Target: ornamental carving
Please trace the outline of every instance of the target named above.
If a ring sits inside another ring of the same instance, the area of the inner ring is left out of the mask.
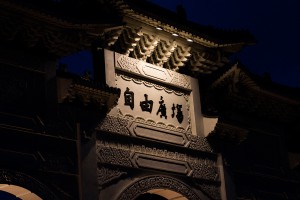
[[[53,200],[58,200],[58,197],[53,193],[52,193],[48,187],[32,177],[23,173],[16,171],[0,169],[0,183],[4,184],[8,184],[17,185],[25,188],[36,194],[42,198],[42,199]]]
[[[206,138],[205,137],[197,136],[189,134],[187,134],[187,136],[190,142],[188,147],[192,149],[198,150],[206,152],[212,152],[213,154],[214,150],[213,149]]]
[[[117,168],[115,168],[103,167],[103,166],[97,169],[98,179],[98,184],[101,186],[111,182],[118,179],[122,176],[127,174],[128,173]]]
[[[108,132],[135,137],[141,137],[137,134],[131,129],[133,124],[144,126],[148,129],[153,128],[153,130],[157,130],[162,129],[169,132],[173,135],[181,135],[182,141],[181,145],[191,149],[207,152],[213,153],[214,151],[205,137],[191,135],[190,128],[186,130],[182,128],[178,127],[177,128],[171,125],[167,125],[162,123],[157,123],[151,120],[146,120],[139,117],[135,118],[130,115],[119,115],[118,117],[107,115],[103,121],[99,124],[96,130]],[[176,141],[174,144],[179,145]],[[156,140],[160,140],[158,137]]]
[[[178,96],[187,96],[187,97],[184,98],[188,98],[188,96],[186,95],[182,92],[175,90],[172,89],[168,87],[166,87],[160,84],[156,84],[151,82],[136,78],[137,77],[130,77],[126,75],[120,74],[116,74],[116,79],[121,78],[126,81],[132,81],[136,84],[142,85],[140,84],[142,84],[149,88],[153,87],[154,88],[157,90],[163,90],[167,93],[169,94],[173,93]]]
[[[136,198],[140,195],[152,189],[162,188],[163,189],[169,189],[177,192],[181,194],[190,200],[197,200],[201,199],[189,186],[182,182],[176,179],[170,177],[164,176],[151,176],[149,177],[145,177],[135,182],[125,189],[122,193],[118,198],[118,200],[132,200]]]
[[[128,129],[127,130],[127,126],[129,122],[129,120],[124,118],[109,116],[111,115],[107,115],[101,122],[98,126],[97,129],[103,131],[115,133],[125,135],[130,135],[130,133]]]
[[[172,77],[171,83],[175,85],[182,86],[180,87],[191,89],[191,86],[189,81],[188,80],[188,76],[181,74],[171,71],[170,73]]]
[[[217,167],[215,161],[207,158],[202,158],[189,155],[185,153],[176,152],[165,149],[157,148],[143,145],[113,142],[98,140],[96,146],[97,144],[97,154],[98,162],[101,163],[120,166],[126,167],[139,168],[145,168],[155,170],[160,170],[184,174],[189,177],[200,179],[210,180],[215,182],[219,180],[219,172]],[[162,165],[161,169],[157,166]],[[164,167],[168,165],[168,168]]]
[[[128,56],[121,55],[117,60],[117,64],[119,64],[115,67],[118,67],[124,70],[136,73],[140,74],[138,73],[140,73],[137,67],[138,67],[139,62],[140,62],[139,60],[127,57]]]
[[[132,167],[132,164],[129,157],[130,157],[130,152],[125,150],[107,147],[101,146],[103,147],[97,148],[98,160],[99,162],[114,165],[129,167]]]
[[[218,181],[219,179],[219,172],[217,167],[213,165],[207,164],[205,163],[206,159],[204,162],[198,162],[197,160],[193,160],[189,162],[191,166],[194,171],[193,172],[192,177],[197,178],[209,180]]]
[[[119,69],[127,71],[142,76],[152,79],[153,79],[165,82],[165,83],[173,85],[177,87],[183,88],[187,90],[191,90],[191,84],[188,76],[163,68],[158,68],[157,66],[132,58],[123,55],[117,54],[115,55],[120,57],[116,58],[117,62],[116,68]],[[157,74],[159,72],[160,76],[155,76],[152,74]],[[149,70],[151,71],[155,70],[155,73],[150,73]]]

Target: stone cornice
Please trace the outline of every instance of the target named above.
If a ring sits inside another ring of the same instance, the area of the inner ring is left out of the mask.
[[[206,47],[215,48],[225,47],[236,46],[242,46],[250,44],[253,44],[253,42],[226,42],[222,43],[211,40],[192,33],[183,29],[181,29],[169,24],[153,18],[142,13],[140,13],[132,8],[123,0],[115,0],[111,2],[113,3],[113,5],[124,15],[133,18],[149,25],[153,27],[160,27],[165,31],[171,34],[175,33],[179,36],[186,39],[192,39],[193,41]]]

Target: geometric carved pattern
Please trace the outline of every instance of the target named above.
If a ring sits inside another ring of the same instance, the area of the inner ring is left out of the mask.
[[[128,125],[128,131],[129,129],[131,135],[142,138],[146,138],[155,140],[159,141],[163,141],[169,143],[183,146],[187,146],[188,145],[188,141],[185,133],[180,131],[173,131],[167,130],[163,127],[156,127],[152,125],[149,125],[137,122],[133,122]]]
[[[177,192],[181,194],[190,200],[199,200],[200,198],[189,186],[182,182],[174,178],[165,176],[148,176],[150,177],[145,177],[135,182],[125,189],[119,197],[118,200],[132,200],[136,198],[140,195],[152,189],[156,189],[159,188],[172,190]]]
[[[192,175],[192,177],[196,178],[200,178],[208,180],[219,181],[219,175],[218,168],[215,166],[211,164],[207,164],[204,162],[202,162],[192,161],[188,163],[190,163],[191,167],[194,171]]]
[[[192,178],[208,180],[215,182],[219,182],[219,172],[214,160],[205,158],[201,158],[189,155],[185,153],[181,153],[159,148],[150,147],[145,145],[133,144],[104,141],[98,140],[96,145],[97,151],[98,163],[134,168],[147,169],[162,171],[167,171],[171,173],[182,174]]]
[[[168,141],[169,144],[173,144],[183,146],[192,149],[205,152],[213,153],[214,151],[205,137],[195,136],[190,134],[185,130],[180,128],[176,128],[172,126],[169,126],[161,124],[157,124],[152,121],[147,121],[141,118],[135,119],[131,116],[123,116],[119,115],[118,117],[107,115],[100,123],[95,130],[102,131],[135,137],[152,139],[157,141],[166,142],[165,140],[155,137],[151,137],[145,133],[138,132],[132,128],[138,126],[142,127],[144,126],[148,128],[148,129],[159,130],[161,129],[170,135],[174,137],[174,141]],[[180,138],[181,143],[176,142]]]
[[[186,130],[177,128],[170,126],[159,124],[159,125],[151,121],[142,120],[141,118],[135,119],[129,116],[123,116],[119,115],[118,117],[107,115],[101,122],[95,130],[119,134],[121,135],[125,135],[129,136],[142,138],[146,137],[149,139],[153,139],[159,141],[165,142],[165,139],[157,137],[159,134],[152,138],[144,133],[140,133],[132,128],[138,126],[142,127],[144,126],[156,130],[162,130],[170,134],[168,135],[174,137],[174,142],[170,141],[167,143],[183,146],[195,150],[213,153],[214,151],[210,145],[205,137],[197,136],[189,134]],[[180,138],[182,142],[180,143],[176,142]]]
[[[124,135],[130,135],[130,133],[128,129],[127,130],[127,126],[129,122],[129,120],[120,118],[121,117],[115,117],[108,115],[101,121],[102,122],[98,125],[97,129],[103,131],[109,132],[116,133]]]
[[[98,161],[99,159],[100,163],[105,163],[115,165],[128,167],[132,167],[132,164],[130,160],[130,152],[125,150],[108,147],[103,147],[103,146],[99,148],[97,146]]]
[[[97,169],[98,179],[98,184],[101,186],[117,179],[121,177],[122,176],[127,174],[127,172],[123,171],[120,170],[116,168],[112,168],[104,167],[103,166]]]
[[[136,168],[156,169],[157,170],[171,172],[175,173],[189,176],[193,172],[191,168],[188,163],[189,162],[165,158],[163,158],[156,156],[143,154],[134,152],[131,157],[131,161]]]
[[[115,54],[115,60],[117,61],[115,65],[116,68],[119,69],[136,74],[141,76],[158,80],[168,84],[172,84],[174,86],[180,87],[189,90],[191,89],[191,85],[189,79],[186,75],[181,74],[168,69],[157,67],[159,66],[151,65],[143,61],[128,57],[128,56],[123,55],[116,53]],[[159,74],[159,76],[156,75]]]
[[[10,184],[20,186],[25,188],[29,190],[37,195],[43,199],[52,200],[58,200],[58,197],[53,193],[52,193],[48,187],[32,177],[28,175],[24,174],[20,172],[2,169],[0,169],[0,183],[5,184]]]
[[[210,152],[213,153],[214,151],[213,149],[205,137],[196,136],[189,134],[187,134],[187,136],[190,142],[188,148],[189,148],[202,151],[206,152]]]

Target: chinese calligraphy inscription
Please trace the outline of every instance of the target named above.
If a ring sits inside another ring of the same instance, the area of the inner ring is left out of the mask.
[[[132,91],[131,92],[127,86],[125,93],[124,91],[124,101],[125,101],[124,105],[126,105],[130,106],[130,107],[133,111],[134,105],[134,93]]]
[[[173,119],[176,115],[177,120],[180,124],[182,123],[184,118],[181,104],[175,104],[174,102],[172,108],[171,106],[172,112],[171,116]],[[126,89],[124,92],[124,105],[129,106],[133,111],[134,105],[134,92],[129,89],[127,86]],[[158,115],[161,117],[159,118],[163,118],[167,119],[167,108],[165,102],[165,101],[161,95],[159,102],[159,107],[156,113],[156,115]],[[153,105],[153,101],[148,99],[148,95],[146,94],[144,94],[145,99],[144,101],[140,101],[140,106],[142,111],[148,112],[151,113],[152,111]]]
[[[153,102],[152,100],[148,100],[148,95],[146,94],[144,94],[145,98],[145,101],[141,101],[140,104],[140,108],[141,106],[142,111],[150,112],[150,113],[152,112]]]
[[[177,112],[176,117],[179,123],[182,123],[183,119],[183,114],[181,108],[182,110],[182,105],[177,104],[175,108],[175,104],[173,102],[172,111],[172,115],[171,115],[173,119],[175,115],[175,109],[177,109]]]
[[[160,118],[165,117],[166,120],[167,118],[166,111],[166,107],[164,103],[163,97],[161,96],[159,103],[160,105],[158,110],[156,114],[159,115],[157,114],[161,113],[160,116]]]

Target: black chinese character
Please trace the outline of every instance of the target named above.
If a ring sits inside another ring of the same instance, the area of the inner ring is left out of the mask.
[[[179,123],[182,123],[183,119],[183,114],[181,108],[182,110],[182,105],[177,104],[176,107],[175,106],[173,102],[172,111],[173,112],[171,116],[172,116],[173,119],[175,115],[175,107],[176,109],[177,107],[177,112],[176,117]]]
[[[159,115],[157,114],[161,113],[160,116],[161,119],[164,115],[165,119],[167,119],[166,111],[166,107],[164,103],[163,97],[161,95],[161,98],[159,102],[160,105],[158,110],[156,114]]]
[[[134,105],[134,93],[132,91],[131,92],[127,86],[125,93],[124,91],[124,101],[125,101],[124,105],[126,105],[130,106],[130,107],[133,111]]]
[[[151,113],[152,112],[153,102],[152,100],[148,100],[148,95],[146,94],[144,94],[145,98],[145,101],[141,101],[140,104],[142,111],[146,111]]]

